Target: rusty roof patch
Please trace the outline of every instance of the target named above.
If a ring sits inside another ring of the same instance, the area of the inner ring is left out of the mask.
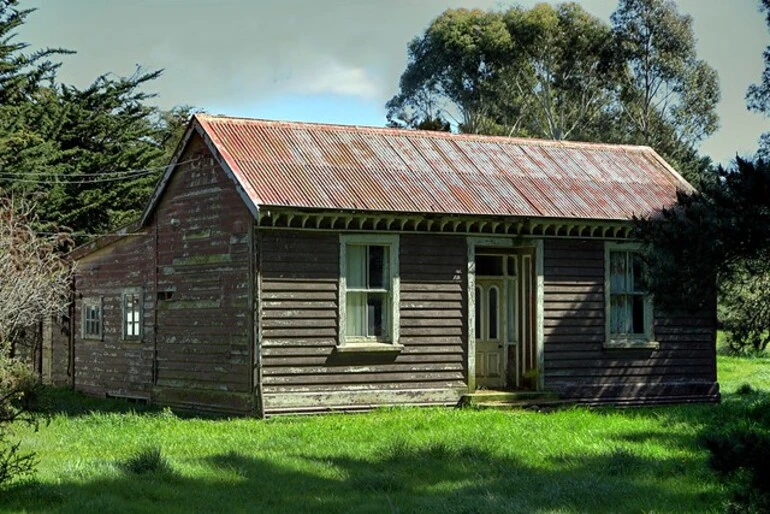
[[[202,115],[196,115],[193,121],[208,137],[253,204],[259,208],[271,206],[336,210],[622,220],[650,214],[675,202],[677,189],[692,190],[690,186],[649,147],[548,141],[376,128],[258,120]]]

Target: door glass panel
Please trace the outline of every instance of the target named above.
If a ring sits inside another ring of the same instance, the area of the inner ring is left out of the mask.
[[[633,305],[632,310],[632,322],[631,333],[636,334],[644,334],[644,297],[641,295],[635,295],[631,297]]]
[[[507,272],[509,276],[513,277],[517,275],[517,259],[515,256],[511,256],[507,258],[508,268]]]
[[[475,304],[475,338],[479,341],[482,337],[481,331],[482,321],[482,305],[483,299],[482,290],[478,285],[475,289],[475,297],[476,295]]]
[[[507,341],[510,343],[515,343],[515,336],[516,302],[515,290],[516,280],[509,280],[507,284]]]
[[[503,276],[503,256],[499,256],[477,255],[475,260],[476,266],[476,274],[484,276]]]
[[[488,339],[493,340],[498,339],[499,303],[499,293],[497,287],[491,287],[488,292]]]

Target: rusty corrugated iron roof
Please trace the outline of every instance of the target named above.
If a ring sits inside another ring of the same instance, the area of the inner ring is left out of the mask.
[[[196,115],[192,124],[198,124],[255,207],[284,207],[334,210],[623,220],[648,215],[675,202],[677,189],[691,190],[691,186],[649,147],[563,142],[365,127],[314,124]]]

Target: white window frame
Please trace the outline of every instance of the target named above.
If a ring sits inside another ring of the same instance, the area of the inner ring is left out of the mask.
[[[131,288],[129,289],[124,289],[121,294],[121,332],[123,340],[132,341],[141,341],[143,337],[143,324],[144,320],[143,313],[143,290],[140,288]],[[138,325],[138,334],[134,335],[127,335],[126,303],[129,296],[136,296],[138,300],[138,312],[139,316]]]
[[[338,314],[338,348],[348,348],[379,347],[388,348],[399,347],[399,337],[400,317],[399,312],[400,298],[399,243],[399,235],[385,235],[368,234],[364,235],[340,235],[339,244],[340,244]],[[390,285],[390,293],[388,297],[390,301],[390,325],[387,337],[352,337],[347,335],[347,317],[346,313],[347,297],[347,248],[351,245],[384,246],[389,247]]]
[[[104,312],[103,297],[83,297],[81,305],[81,335],[82,339],[93,340],[103,340],[104,334]],[[89,333],[87,330],[87,323],[88,319],[87,314],[89,309],[94,307],[98,308],[98,334]]]
[[[605,242],[604,262],[605,268],[604,294],[605,310],[605,338],[604,347],[610,349],[659,349],[659,345],[654,336],[654,313],[652,297],[649,293],[644,295],[644,333],[637,335],[619,335],[611,333],[611,252],[624,252],[639,253],[642,245],[634,243]]]

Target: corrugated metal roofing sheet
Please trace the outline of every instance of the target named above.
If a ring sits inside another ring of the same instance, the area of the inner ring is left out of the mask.
[[[375,128],[272,121],[197,115],[196,121],[209,137],[254,205],[336,210],[595,219],[624,219],[648,215],[675,202],[677,189],[691,190],[690,186],[650,148],[644,147],[547,141]]]

